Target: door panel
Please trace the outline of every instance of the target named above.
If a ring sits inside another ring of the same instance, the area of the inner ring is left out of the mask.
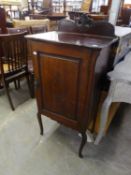
[[[80,63],[80,59],[76,58],[67,57],[50,55],[44,54],[39,54],[40,68],[40,75],[42,75],[41,80],[40,79],[42,86],[42,100],[43,98],[42,105],[44,110],[52,112],[65,117],[72,120],[77,120],[78,99],[79,85],[79,79]]]

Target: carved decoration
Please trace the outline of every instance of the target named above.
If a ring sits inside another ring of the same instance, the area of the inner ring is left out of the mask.
[[[94,24],[94,23],[93,19],[89,18],[86,14],[82,14],[78,20],[76,20],[76,25],[79,27],[85,27],[89,28],[93,26]]]
[[[80,19],[74,21],[72,20],[61,20],[58,24],[58,30],[61,31],[67,32],[84,33],[97,35],[110,36],[115,36],[114,31],[115,30],[113,25],[108,22],[104,21],[94,21],[91,19],[85,14],[83,15],[79,18]]]

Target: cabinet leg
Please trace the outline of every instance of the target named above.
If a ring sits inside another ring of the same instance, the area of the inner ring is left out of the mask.
[[[84,145],[85,145],[87,141],[87,137],[86,132],[82,133],[81,132],[82,138],[79,150],[79,157],[82,158],[83,158],[82,151],[84,147]]]
[[[42,121],[41,114],[38,113],[37,116],[38,121],[40,128],[40,134],[43,135],[43,126]]]

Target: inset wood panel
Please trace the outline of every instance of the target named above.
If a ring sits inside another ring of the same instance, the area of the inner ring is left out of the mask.
[[[77,111],[79,84],[79,79],[80,63],[80,59],[66,57],[58,56],[54,56],[41,54],[39,55],[40,59],[40,74],[41,74],[43,78],[41,79],[42,89],[43,103],[42,105],[44,110],[50,111],[57,114],[64,116],[69,119],[76,120],[77,120]]]

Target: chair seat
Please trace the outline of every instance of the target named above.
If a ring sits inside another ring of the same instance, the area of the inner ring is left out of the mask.
[[[3,69],[4,67],[4,72],[8,72],[8,64],[4,64],[3,67],[4,65]],[[1,73],[1,68],[0,70],[0,75]]]
[[[4,74],[8,74],[10,72],[11,75],[11,71],[9,69],[8,64],[3,64]],[[25,66],[23,64],[23,69],[25,69]],[[15,71],[15,72],[19,71],[19,69]],[[10,68],[11,69],[12,69],[11,65]],[[1,75],[1,71],[0,69],[0,73]]]

